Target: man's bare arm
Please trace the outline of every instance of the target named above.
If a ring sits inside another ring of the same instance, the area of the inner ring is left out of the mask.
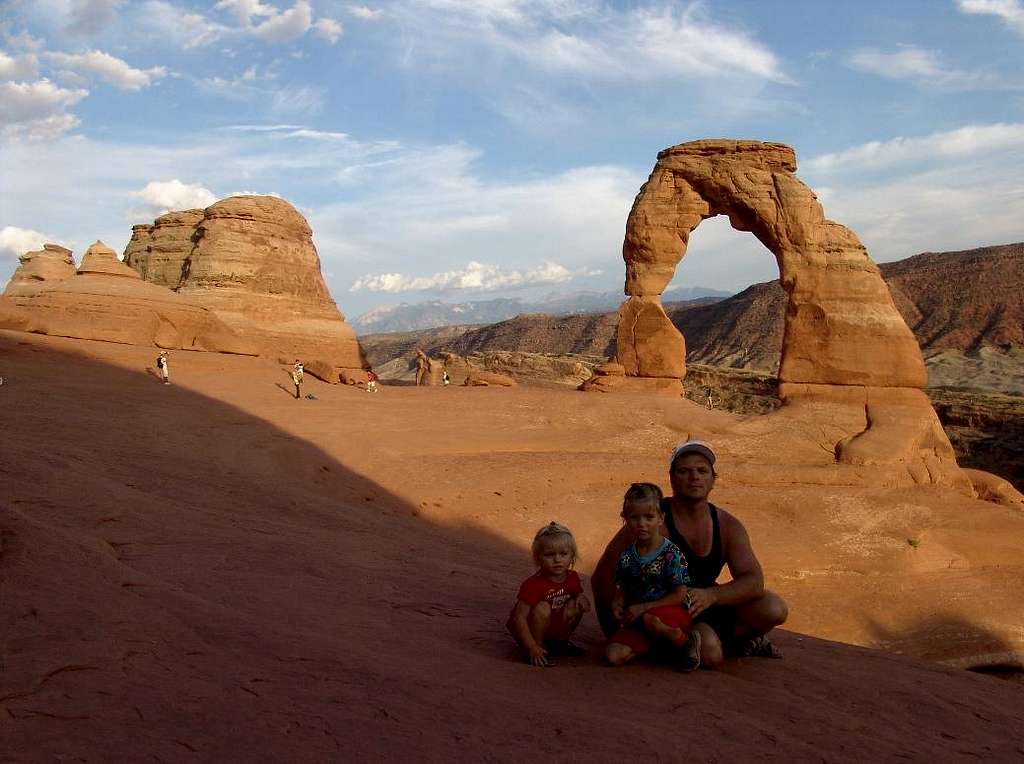
[[[762,595],[764,591],[764,578],[761,566],[753,551],[749,536],[741,521],[730,514],[720,510],[720,521],[722,534],[723,552],[732,578],[730,582],[714,587],[716,604],[732,606],[744,604]]]
[[[754,600],[764,592],[764,583],[762,569],[752,549],[748,534],[740,521],[725,511],[719,509],[719,517],[724,556],[732,578],[730,582],[703,589],[691,588],[689,612],[695,618],[712,605],[737,606]]]

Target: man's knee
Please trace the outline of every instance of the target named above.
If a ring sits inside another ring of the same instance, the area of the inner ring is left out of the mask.
[[[724,661],[724,651],[720,640],[717,634],[711,627],[706,624],[699,624],[695,627],[701,635],[701,665],[703,668],[714,669],[720,667]]]
[[[626,645],[616,642],[612,642],[607,645],[605,653],[608,663],[614,666],[621,666],[628,662],[633,656],[633,650]]]
[[[766,591],[759,604],[759,614],[766,624],[771,624],[772,627],[779,626],[785,623],[788,617],[788,606],[784,599],[773,591]]]

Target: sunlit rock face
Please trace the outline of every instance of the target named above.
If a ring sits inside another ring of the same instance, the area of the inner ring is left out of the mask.
[[[165,348],[249,354],[257,353],[254,345],[238,334],[222,320],[216,312],[166,288],[145,282],[136,271],[120,262],[112,249],[97,240],[86,252],[79,268],[68,277],[44,279],[36,291],[5,294],[0,310],[0,327],[56,336]]]
[[[853,231],[827,219],[813,192],[797,178],[795,152],[782,144],[732,140],[702,140],[662,150],[650,178],[639,191],[627,222],[623,251],[626,268],[625,293],[631,297],[623,306],[618,339],[619,358],[630,376],[669,377],[685,375],[685,358],[670,341],[671,321],[656,321],[653,309],[646,310],[647,322],[632,323],[637,298],[657,303],[686,251],[690,233],[706,218],[725,214],[734,228],[753,233],[776,258],[788,301],[779,377],[781,382],[892,387],[922,387],[927,377],[918,344],[901,317],[878,270]],[[668,351],[672,358],[653,360]]]

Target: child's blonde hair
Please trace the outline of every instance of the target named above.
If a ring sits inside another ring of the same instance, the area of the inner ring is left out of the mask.
[[[538,530],[532,542],[531,551],[534,562],[539,564],[539,556],[542,545],[550,541],[553,542],[561,540],[568,546],[571,556],[570,567],[575,564],[578,554],[577,544],[574,536],[568,527],[556,521],[552,521]]]
[[[622,510],[620,516],[626,518],[627,509],[631,506],[653,504],[658,512],[662,514],[661,503],[664,494],[658,485],[646,482],[632,483],[624,495]]]

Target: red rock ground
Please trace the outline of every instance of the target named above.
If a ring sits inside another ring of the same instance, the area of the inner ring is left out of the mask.
[[[788,484],[780,466],[800,437],[784,419],[742,418],[681,402],[531,389],[386,388],[377,396],[309,381],[315,401],[291,399],[285,370],[263,359],[174,353],[169,388],[149,373],[155,350],[2,332],[0,344],[0,735],[0,761],[520,761],[540,755],[555,761],[674,758],[698,761],[1018,760],[1024,757],[1024,686],[924,660],[967,661],[1018,654],[1021,648],[1024,516],[936,488]],[[618,498],[632,479],[663,479],[665,445],[694,432],[721,442],[723,477],[715,497],[746,521],[774,586],[792,602],[791,630],[778,635],[787,659],[732,661],[724,670],[683,676],[653,664],[612,670],[599,663],[599,631],[592,619],[579,632],[592,654],[543,671],[518,663],[502,625],[518,582],[532,571],[525,548],[536,527],[556,516],[577,529],[586,575],[617,525]],[[890,646],[906,656],[822,639]]]

